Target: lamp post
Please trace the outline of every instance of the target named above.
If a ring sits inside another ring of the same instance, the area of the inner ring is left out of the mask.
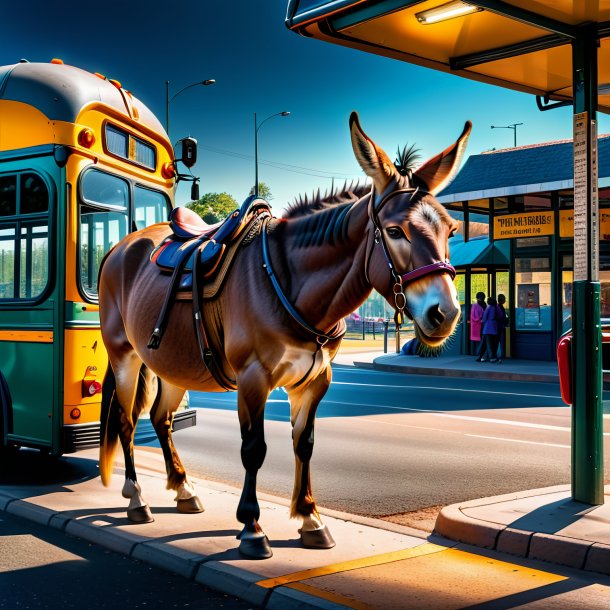
[[[523,123],[514,123],[516,124],[511,124],[507,126],[490,126],[492,130],[493,129],[501,128],[512,129],[514,133],[514,147],[518,146],[517,145],[517,126],[523,125]]]
[[[258,198],[259,192],[258,167],[258,132],[263,124],[270,119],[276,116],[286,116],[290,115],[290,111],[283,111],[271,115],[267,117],[259,124],[257,121],[257,115],[255,111],[254,114],[255,143],[255,178],[254,195]]]
[[[169,86],[170,80],[166,81],[166,118],[165,129],[169,137],[169,106],[170,102],[174,100],[178,95],[187,89],[196,86],[200,85],[207,86],[214,84],[216,82],[215,79],[207,79],[202,81],[198,81],[184,87],[176,93],[170,98],[169,93]]]

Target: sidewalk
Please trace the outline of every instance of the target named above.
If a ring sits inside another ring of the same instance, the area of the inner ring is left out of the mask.
[[[96,471],[97,451],[91,450],[77,454],[81,469],[74,477],[78,480],[38,484],[11,484],[0,486],[0,509],[57,529],[243,599],[259,607],[282,610],[313,609],[338,610],[342,608],[394,610],[409,608],[457,609],[475,605],[490,608],[510,608],[536,601],[536,608],[556,607],[557,603],[585,609],[606,607],[610,596],[610,578],[559,567],[538,561],[520,560],[505,553],[490,552],[386,522],[329,511],[321,511],[338,545],[330,550],[302,549],[297,535],[298,522],[288,519],[288,500],[260,494],[261,524],[269,537],[274,556],[264,561],[245,560],[238,553],[235,537],[240,528],[235,516],[240,490],[210,481],[194,480],[207,511],[195,515],[177,514],[172,493],[166,490],[161,450],[137,447],[139,481],[155,518],[154,523],[134,525],[126,521],[126,501],[120,496],[123,474],[117,468],[110,488],[103,488]],[[490,515],[484,501],[468,503],[459,508],[463,530],[468,531],[471,512],[479,523]],[[610,547],[598,544],[585,563],[588,568],[610,572]],[[502,550],[513,552],[522,540],[512,532],[486,538],[504,541]],[[610,525],[606,512],[588,516],[600,532]],[[582,543],[560,546],[564,558],[576,551],[583,556]],[[563,528],[576,515],[573,506],[561,520]],[[551,516],[546,528],[556,531],[559,521]],[[545,495],[555,506],[562,491]],[[451,514],[440,527],[446,535],[455,533],[451,525],[445,533],[445,523],[451,521]],[[537,549],[551,544],[548,538],[530,546]],[[546,519],[537,500],[533,507]],[[503,514],[510,516],[514,509],[510,504]],[[501,529],[494,522],[487,529]],[[495,509],[491,509],[492,518],[497,520]]]

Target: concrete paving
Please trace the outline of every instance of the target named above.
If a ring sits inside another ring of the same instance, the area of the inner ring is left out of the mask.
[[[439,608],[456,609],[474,605],[491,608],[505,608],[534,603],[541,607],[606,608],[610,593],[610,578],[529,559],[521,560],[504,552],[492,552],[383,521],[329,511],[321,511],[338,545],[330,550],[302,549],[297,532],[298,522],[288,519],[288,500],[260,494],[261,523],[270,540],[274,557],[261,561],[246,560],[238,554],[236,536],[240,528],[234,516],[241,490],[216,482],[194,480],[206,510],[196,515],[177,514],[172,493],[166,490],[160,449],[138,447],[136,451],[140,485],[156,519],[153,523],[134,525],[126,520],[126,502],[120,495],[124,471],[117,468],[110,487],[104,489],[95,469],[97,450],[80,452],[77,459],[88,466],[74,480],[49,483],[10,483],[0,486],[0,509],[57,529],[243,599],[258,607],[284,610],[314,608],[330,610],[342,608],[368,609]],[[491,517],[484,501],[466,503],[460,510],[460,524],[469,519],[477,526]],[[587,551],[583,566],[603,571],[610,564],[599,542],[597,552]],[[583,535],[574,522],[575,509],[572,505],[562,516],[561,536]],[[510,516],[519,506],[519,498],[499,511],[507,525],[503,531],[520,527]],[[600,532],[608,525],[606,512],[587,514]],[[532,509],[516,519],[524,520],[529,512],[546,507],[534,498],[525,498]],[[562,489],[545,496],[554,505],[562,500]],[[491,529],[501,531],[503,522],[492,522]],[[507,551],[514,551],[507,537]],[[447,534],[456,530],[449,524]],[[443,523],[453,520],[450,514]]]

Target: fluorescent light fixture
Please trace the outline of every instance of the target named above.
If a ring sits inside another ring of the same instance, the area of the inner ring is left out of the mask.
[[[460,0],[455,0],[440,6],[414,14],[416,18],[421,24],[431,24],[454,18],[463,16],[483,10],[481,7],[471,5]]]

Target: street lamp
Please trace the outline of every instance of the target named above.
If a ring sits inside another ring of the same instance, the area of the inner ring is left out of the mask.
[[[490,125],[491,129],[503,128],[512,129],[514,133],[514,147],[518,146],[517,145],[517,126],[523,125],[523,123],[516,123],[506,126],[491,126]]]
[[[271,115],[267,117],[259,124],[257,121],[257,115],[255,111],[254,114],[255,142],[255,178],[254,195],[258,198],[259,192],[258,167],[258,132],[263,124],[268,120],[276,116],[286,116],[290,115],[290,111],[283,111]]]
[[[169,95],[169,84],[170,80],[166,81],[166,122],[165,127],[167,133],[169,137],[169,106],[170,102],[174,100],[178,95],[187,89],[196,86],[200,85],[207,86],[214,84],[216,82],[215,79],[207,79],[202,81],[198,81],[184,87],[176,93],[170,98]]]

